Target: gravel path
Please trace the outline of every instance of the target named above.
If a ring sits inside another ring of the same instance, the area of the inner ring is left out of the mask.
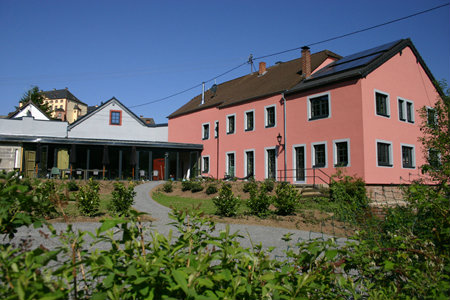
[[[327,239],[331,237],[323,234],[296,230],[273,227],[252,225],[234,224],[229,224],[231,234],[237,232],[244,237],[238,239],[243,247],[251,247],[252,243],[255,245],[262,244],[264,248],[272,246],[276,248],[272,254],[275,257],[283,257],[283,250],[286,250],[290,246],[280,239],[287,233],[292,233],[291,245],[303,240],[307,240],[315,238],[322,238]],[[175,230],[173,226],[167,224],[171,222],[168,216],[170,208],[163,206],[156,202],[150,197],[150,193],[153,188],[162,183],[162,181],[144,183],[135,188],[136,193],[134,208],[140,211],[148,213],[152,218],[157,219],[151,224],[153,229],[166,236],[171,230]],[[32,240],[32,248],[42,245],[50,249],[55,248],[60,242],[56,239],[46,237],[42,233],[49,234],[48,228],[35,229],[31,227],[23,227],[18,230],[13,242],[18,243],[22,240]],[[95,229],[99,227],[99,223],[93,222],[82,222],[72,224],[75,230],[89,231],[94,233]],[[66,230],[68,224],[62,223],[52,224],[58,232]],[[216,226],[217,235],[221,231],[225,230],[227,224],[218,223]],[[101,244],[97,244],[96,248],[104,248]],[[89,243],[89,236],[85,236],[85,240]],[[0,242],[5,241],[0,234]],[[342,242],[346,240],[341,238],[338,242]]]

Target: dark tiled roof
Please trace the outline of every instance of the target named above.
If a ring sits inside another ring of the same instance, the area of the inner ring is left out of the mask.
[[[219,84],[214,95],[211,90],[205,91],[205,100],[203,106],[201,103],[201,93],[169,116],[171,118],[196,111],[212,107],[224,107],[233,105],[265,96],[276,94],[284,91],[293,87],[303,79],[302,72],[302,58],[298,58],[287,62],[278,63],[273,66],[268,68],[265,74],[260,76],[257,72]],[[317,69],[329,56],[340,60],[341,56],[327,50],[312,54],[311,59],[312,70]]]
[[[87,106],[87,104],[86,104],[80,100],[75,96],[66,88],[66,89],[55,90],[49,91],[45,91],[41,92],[44,97],[48,99],[68,99]]]
[[[286,92],[287,95],[303,91],[325,85],[365,77],[381,65],[401,51],[406,47],[410,48],[424,69],[431,81],[436,82],[433,76],[410,39],[409,38],[392,42],[347,56],[333,63],[328,65],[314,74],[309,78],[301,82]],[[439,88],[436,89],[440,92]]]

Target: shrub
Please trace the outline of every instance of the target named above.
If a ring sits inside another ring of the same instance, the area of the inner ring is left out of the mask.
[[[353,221],[364,216],[368,207],[369,200],[366,194],[365,183],[361,178],[356,178],[345,175],[340,169],[336,174],[332,176],[332,182],[330,186],[330,191],[331,199],[339,204],[339,208],[337,212],[337,215],[340,220]]]
[[[67,187],[69,190],[70,191],[78,191],[79,189],[79,187],[75,181],[72,180],[67,183]]]
[[[267,192],[272,192],[274,189],[275,183],[274,179],[268,178],[264,180],[264,184]]]
[[[61,199],[62,195],[61,193],[58,193],[55,183],[51,180],[46,181],[42,181],[37,184],[33,190],[32,194],[33,196],[33,200],[36,204],[34,211],[35,215],[42,217],[46,217],[55,216],[57,213],[55,203]]]
[[[219,195],[213,198],[213,202],[216,207],[216,214],[226,217],[235,216],[239,207],[240,201],[239,197],[235,197],[232,191],[231,185],[227,183],[223,183],[223,184],[219,192]]]
[[[203,186],[202,186],[201,182],[197,181],[192,181],[191,184],[191,192],[193,193],[198,192],[203,190]]]
[[[182,181],[181,185],[182,183],[182,191],[186,191],[191,190],[192,182],[188,180],[186,181]]]
[[[169,193],[173,192],[173,183],[172,181],[168,181],[164,183],[163,187],[163,191],[167,193]]]
[[[247,201],[246,204],[249,209],[249,213],[261,217],[266,217],[269,213],[269,207],[272,201],[272,197],[267,194],[267,188],[265,184],[266,183],[262,183],[260,187],[254,186],[250,189],[250,197]]]
[[[120,215],[127,215],[134,201],[134,198],[136,194],[134,190],[134,184],[130,183],[128,187],[125,187],[123,183],[114,183],[114,191],[112,192],[112,196],[111,207],[112,211],[117,213]]]
[[[78,208],[83,215],[88,216],[93,216],[97,214],[99,210],[99,205],[100,201],[99,196],[99,187],[98,183],[92,180],[92,177],[87,184],[81,188],[77,195],[77,204]]]
[[[206,189],[206,191],[205,191],[207,195],[209,195],[217,193],[218,189],[216,185],[214,184],[209,184]]]
[[[294,213],[300,196],[296,189],[290,184],[285,181],[277,186],[276,191],[276,195],[273,202],[275,207],[277,208],[277,214],[284,215],[289,215]]]
[[[257,188],[258,185],[257,184],[254,180],[251,180],[247,182],[243,185],[243,192],[248,193],[249,193],[252,188]]]

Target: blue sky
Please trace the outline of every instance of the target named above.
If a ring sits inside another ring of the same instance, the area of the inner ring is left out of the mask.
[[[99,104],[114,96],[130,107],[168,96],[206,81],[246,61],[251,53],[256,57],[298,47],[409,15],[448,2],[443,0],[313,1],[211,1],[113,1],[44,1],[26,1],[0,0],[0,116],[12,111],[24,92],[36,84],[42,91],[68,87],[73,94],[89,105]],[[410,37],[437,80],[450,80],[450,7],[446,7],[380,28],[311,47],[312,53],[327,49],[344,56],[402,38]],[[186,93],[167,100],[131,109],[137,114],[155,118],[158,123],[167,122],[166,116],[201,92],[201,86]],[[278,61],[287,61],[301,56],[299,50],[265,59],[269,66]],[[250,73],[250,66],[246,65],[218,79],[217,83]]]

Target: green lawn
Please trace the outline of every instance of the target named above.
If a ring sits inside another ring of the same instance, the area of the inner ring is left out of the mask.
[[[157,192],[156,192],[151,195],[154,200],[162,205],[169,207],[173,207],[177,209],[188,210],[189,212],[199,207],[205,214],[209,214],[211,215],[215,213],[216,209],[212,201],[212,197],[209,199],[200,199],[188,198],[176,196],[172,196]],[[245,205],[245,200],[241,200],[241,204],[237,213],[240,214],[244,212],[246,208]]]

